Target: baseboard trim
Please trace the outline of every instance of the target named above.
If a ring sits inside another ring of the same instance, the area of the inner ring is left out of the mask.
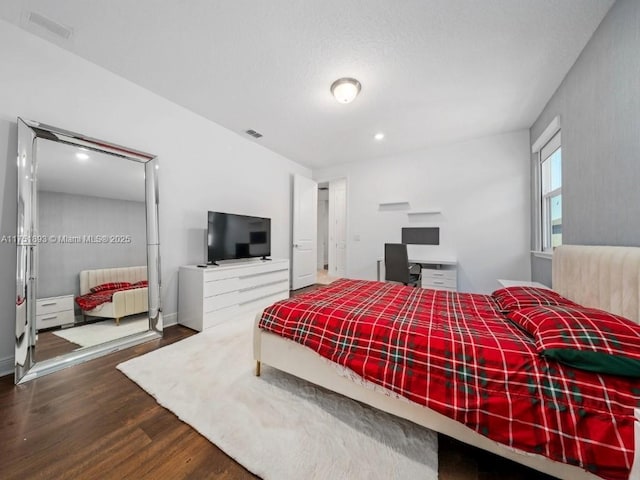
[[[9,357],[8,357],[0,359],[0,377],[6,375],[13,374],[15,366],[15,361],[13,356]]]
[[[177,312],[175,313],[167,314],[163,314],[163,328],[171,326],[179,324],[178,323],[178,317]]]

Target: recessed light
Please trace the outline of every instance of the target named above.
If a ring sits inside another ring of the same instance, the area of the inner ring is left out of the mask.
[[[77,159],[80,160],[87,160],[89,159],[89,155],[85,153],[80,152],[75,154]]]
[[[385,134],[381,132],[374,134],[374,139],[378,141],[380,141],[384,139],[385,138]]]

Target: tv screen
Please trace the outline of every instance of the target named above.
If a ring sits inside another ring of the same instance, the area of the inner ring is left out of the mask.
[[[207,245],[208,252],[207,259],[209,264],[217,261],[257,257],[266,257],[271,255],[270,244],[270,218],[255,217],[208,211]]]

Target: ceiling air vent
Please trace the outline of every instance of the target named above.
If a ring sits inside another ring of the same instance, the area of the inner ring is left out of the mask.
[[[66,40],[70,38],[73,32],[72,29],[53,20],[35,12],[29,12],[27,21],[42,28],[53,34]]]
[[[255,138],[261,138],[263,135],[255,130],[250,129],[245,131],[245,133]]]

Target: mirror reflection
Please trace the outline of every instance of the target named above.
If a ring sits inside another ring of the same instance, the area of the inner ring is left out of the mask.
[[[38,137],[34,146],[37,160],[36,185],[37,232],[35,324],[36,336],[35,361],[38,362],[81,349],[149,330],[147,278],[147,254],[145,188],[145,164],[113,155]]]

